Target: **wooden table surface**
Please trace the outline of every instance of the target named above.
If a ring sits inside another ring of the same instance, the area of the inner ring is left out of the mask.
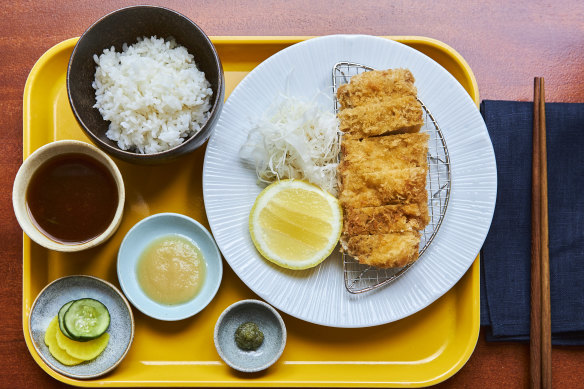
[[[149,2],[163,4],[190,17],[210,35],[303,35],[312,36],[339,33],[360,33],[376,35],[415,35],[432,37],[451,45],[467,60],[475,74],[482,99],[532,100],[533,76],[545,76],[547,101],[584,102],[584,3],[580,0],[539,1],[525,0],[511,2],[483,0],[459,1],[460,5],[453,7],[451,1],[413,1],[397,0],[385,2],[365,0],[353,1],[330,1],[315,0],[293,1],[263,0],[244,2],[219,0],[177,1]],[[35,61],[49,48],[64,39],[81,35],[88,26],[101,16],[122,6],[144,2],[102,0],[98,1],[29,0],[25,1],[3,1],[0,13],[0,134],[1,145],[0,160],[0,268],[3,274],[0,284],[1,329],[0,336],[0,387],[63,387],[38,367],[30,355],[24,341],[21,322],[22,286],[22,233],[13,214],[11,199],[12,183],[22,159],[22,95],[26,78]],[[438,387],[496,388],[528,387],[528,345],[511,343],[495,344],[485,342],[482,332],[473,355],[461,371]],[[555,388],[584,387],[584,348],[567,348],[553,347],[553,377]]]

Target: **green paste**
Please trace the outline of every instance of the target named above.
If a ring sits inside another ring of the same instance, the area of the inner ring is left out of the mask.
[[[252,322],[247,322],[240,325],[237,329],[235,333],[235,341],[237,345],[240,349],[248,351],[255,350],[260,347],[264,339],[264,335],[257,325]]]

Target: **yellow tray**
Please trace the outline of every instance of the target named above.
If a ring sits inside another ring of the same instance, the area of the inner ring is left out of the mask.
[[[256,297],[227,266],[219,292],[210,305],[195,317],[178,322],[163,322],[150,319],[135,309],[136,329],[134,342],[124,361],[110,374],[94,380],[80,381],[57,374],[43,362],[32,345],[28,325],[31,304],[42,288],[55,279],[71,274],[90,274],[117,284],[116,265],[117,250],[126,232],[138,221],[151,214],[161,212],[178,212],[192,217],[208,227],[203,201],[201,177],[205,146],[193,153],[168,165],[151,167],[137,166],[116,160],[126,183],[127,201],[122,225],[112,239],[98,248],[79,253],[60,253],[47,250],[34,243],[25,234],[23,241],[23,327],[27,346],[34,359],[52,377],[69,384],[92,387],[97,386],[329,386],[352,387],[422,386],[438,383],[453,375],[465,364],[475,347],[479,331],[479,267],[478,260],[451,290],[424,310],[400,321],[377,327],[360,329],[341,329],[316,326],[283,314],[288,330],[287,346],[280,360],[265,372],[254,374],[239,374],[222,362],[213,345],[213,329],[218,316],[230,304],[241,299]],[[65,81],[68,60],[76,42],[76,37],[56,45],[41,57],[31,71],[24,90],[23,131],[23,158],[27,157],[40,146],[59,139],[77,139],[89,142],[75,120],[68,102]],[[227,96],[246,74],[269,56],[309,37],[214,37],[213,41],[224,65]],[[419,37],[389,37],[427,54],[453,74],[478,104],[478,90],[474,76],[464,59],[450,47],[436,40]]]

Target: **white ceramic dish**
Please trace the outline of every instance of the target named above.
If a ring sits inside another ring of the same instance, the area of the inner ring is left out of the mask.
[[[143,219],[131,228],[123,240],[118,253],[117,271],[120,284],[125,295],[136,308],[145,314],[156,319],[168,321],[173,321],[185,319],[196,314],[206,307],[213,299],[220,285],[223,271],[221,255],[210,233],[200,223],[184,215],[173,213],[159,213]],[[182,304],[170,305],[161,304],[149,298],[138,284],[136,268],[137,262],[147,246],[157,238],[173,234],[178,234],[192,241],[202,252],[206,266],[206,272],[203,284],[197,295],[191,300]]]
[[[423,309],[448,291],[461,277],[475,260],[490,226],[496,198],[496,166],[492,145],[483,120],[474,102],[454,77],[432,59],[409,47],[384,38],[356,35],[337,35],[312,39],[292,46],[269,58],[252,71],[234,90],[226,103],[218,125],[207,146],[203,175],[203,190],[207,216],[214,236],[225,258],[238,276],[259,296],[275,307],[297,318],[318,324],[337,327],[364,327],[378,325],[401,319]],[[360,295],[351,295],[344,289],[341,257],[337,252],[316,268],[303,271],[282,269],[264,260],[254,247],[248,231],[248,216],[255,199],[262,189],[257,183],[255,171],[239,159],[239,150],[246,140],[251,124],[258,119],[281,93],[309,100],[313,99],[324,109],[333,110],[331,87],[332,68],[338,61],[352,61],[379,69],[402,67],[409,68],[415,76],[419,96],[433,114],[444,134],[451,158],[452,186],[450,200],[443,224],[429,248],[404,276],[387,287]]]

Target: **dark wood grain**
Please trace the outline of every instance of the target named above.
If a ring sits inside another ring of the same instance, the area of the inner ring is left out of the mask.
[[[543,78],[536,77],[535,82],[539,84],[539,88],[538,98],[534,100],[534,107],[538,105],[539,139],[539,163],[540,175],[539,179],[540,201],[539,217],[540,237],[540,251],[541,257],[540,266],[541,272],[540,276],[541,304],[541,376],[542,389],[552,389],[551,342],[551,312],[550,289],[549,241],[548,196],[547,155],[545,99],[545,83]]]
[[[201,0],[197,1],[176,0],[172,1],[148,1],[153,4],[162,4],[183,13],[195,21],[210,35],[320,35],[338,33],[361,33],[377,35],[415,35],[432,37],[451,45],[466,59],[473,70],[483,99],[532,100],[532,78],[538,74],[546,78],[547,101],[584,102],[584,2],[576,0],[550,2],[521,0],[512,2],[490,1],[413,1],[398,0],[383,2],[373,0],[345,1],[302,0],[294,1],[264,0],[245,2]],[[14,388],[27,387],[49,388],[62,386],[38,367],[28,352],[23,338],[21,317],[22,275],[22,244],[21,231],[12,212],[11,195],[12,182],[22,159],[22,94],[27,75],[38,57],[53,45],[65,39],[79,35],[97,18],[124,5],[145,3],[141,1],[74,1],[56,0],[28,1],[3,1],[0,11],[0,139],[2,146],[0,157],[0,263],[3,274],[0,290],[2,329],[0,337],[0,387]],[[523,388],[529,385],[529,349],[527,344],[504,343],[500,344],[486,343],[482,334],[474,353],[461,372],[437,387],[444,388]],[[584,386],[584,348],[554,348],[552,361],[554,386],[558,388],[575,388]]]
[[[542,385],[542,306],[542,254],[541,239],[542,231],[541,226],[542,220],[542,171],[541,138],[542,126],[541,117],[542,79],[536,77],[534,81],[533,125],[532,142],[532,186],[531,209],[531,265],[530,294],[531,301],[530,318],[530,388],[535,389],[540,389]]]

